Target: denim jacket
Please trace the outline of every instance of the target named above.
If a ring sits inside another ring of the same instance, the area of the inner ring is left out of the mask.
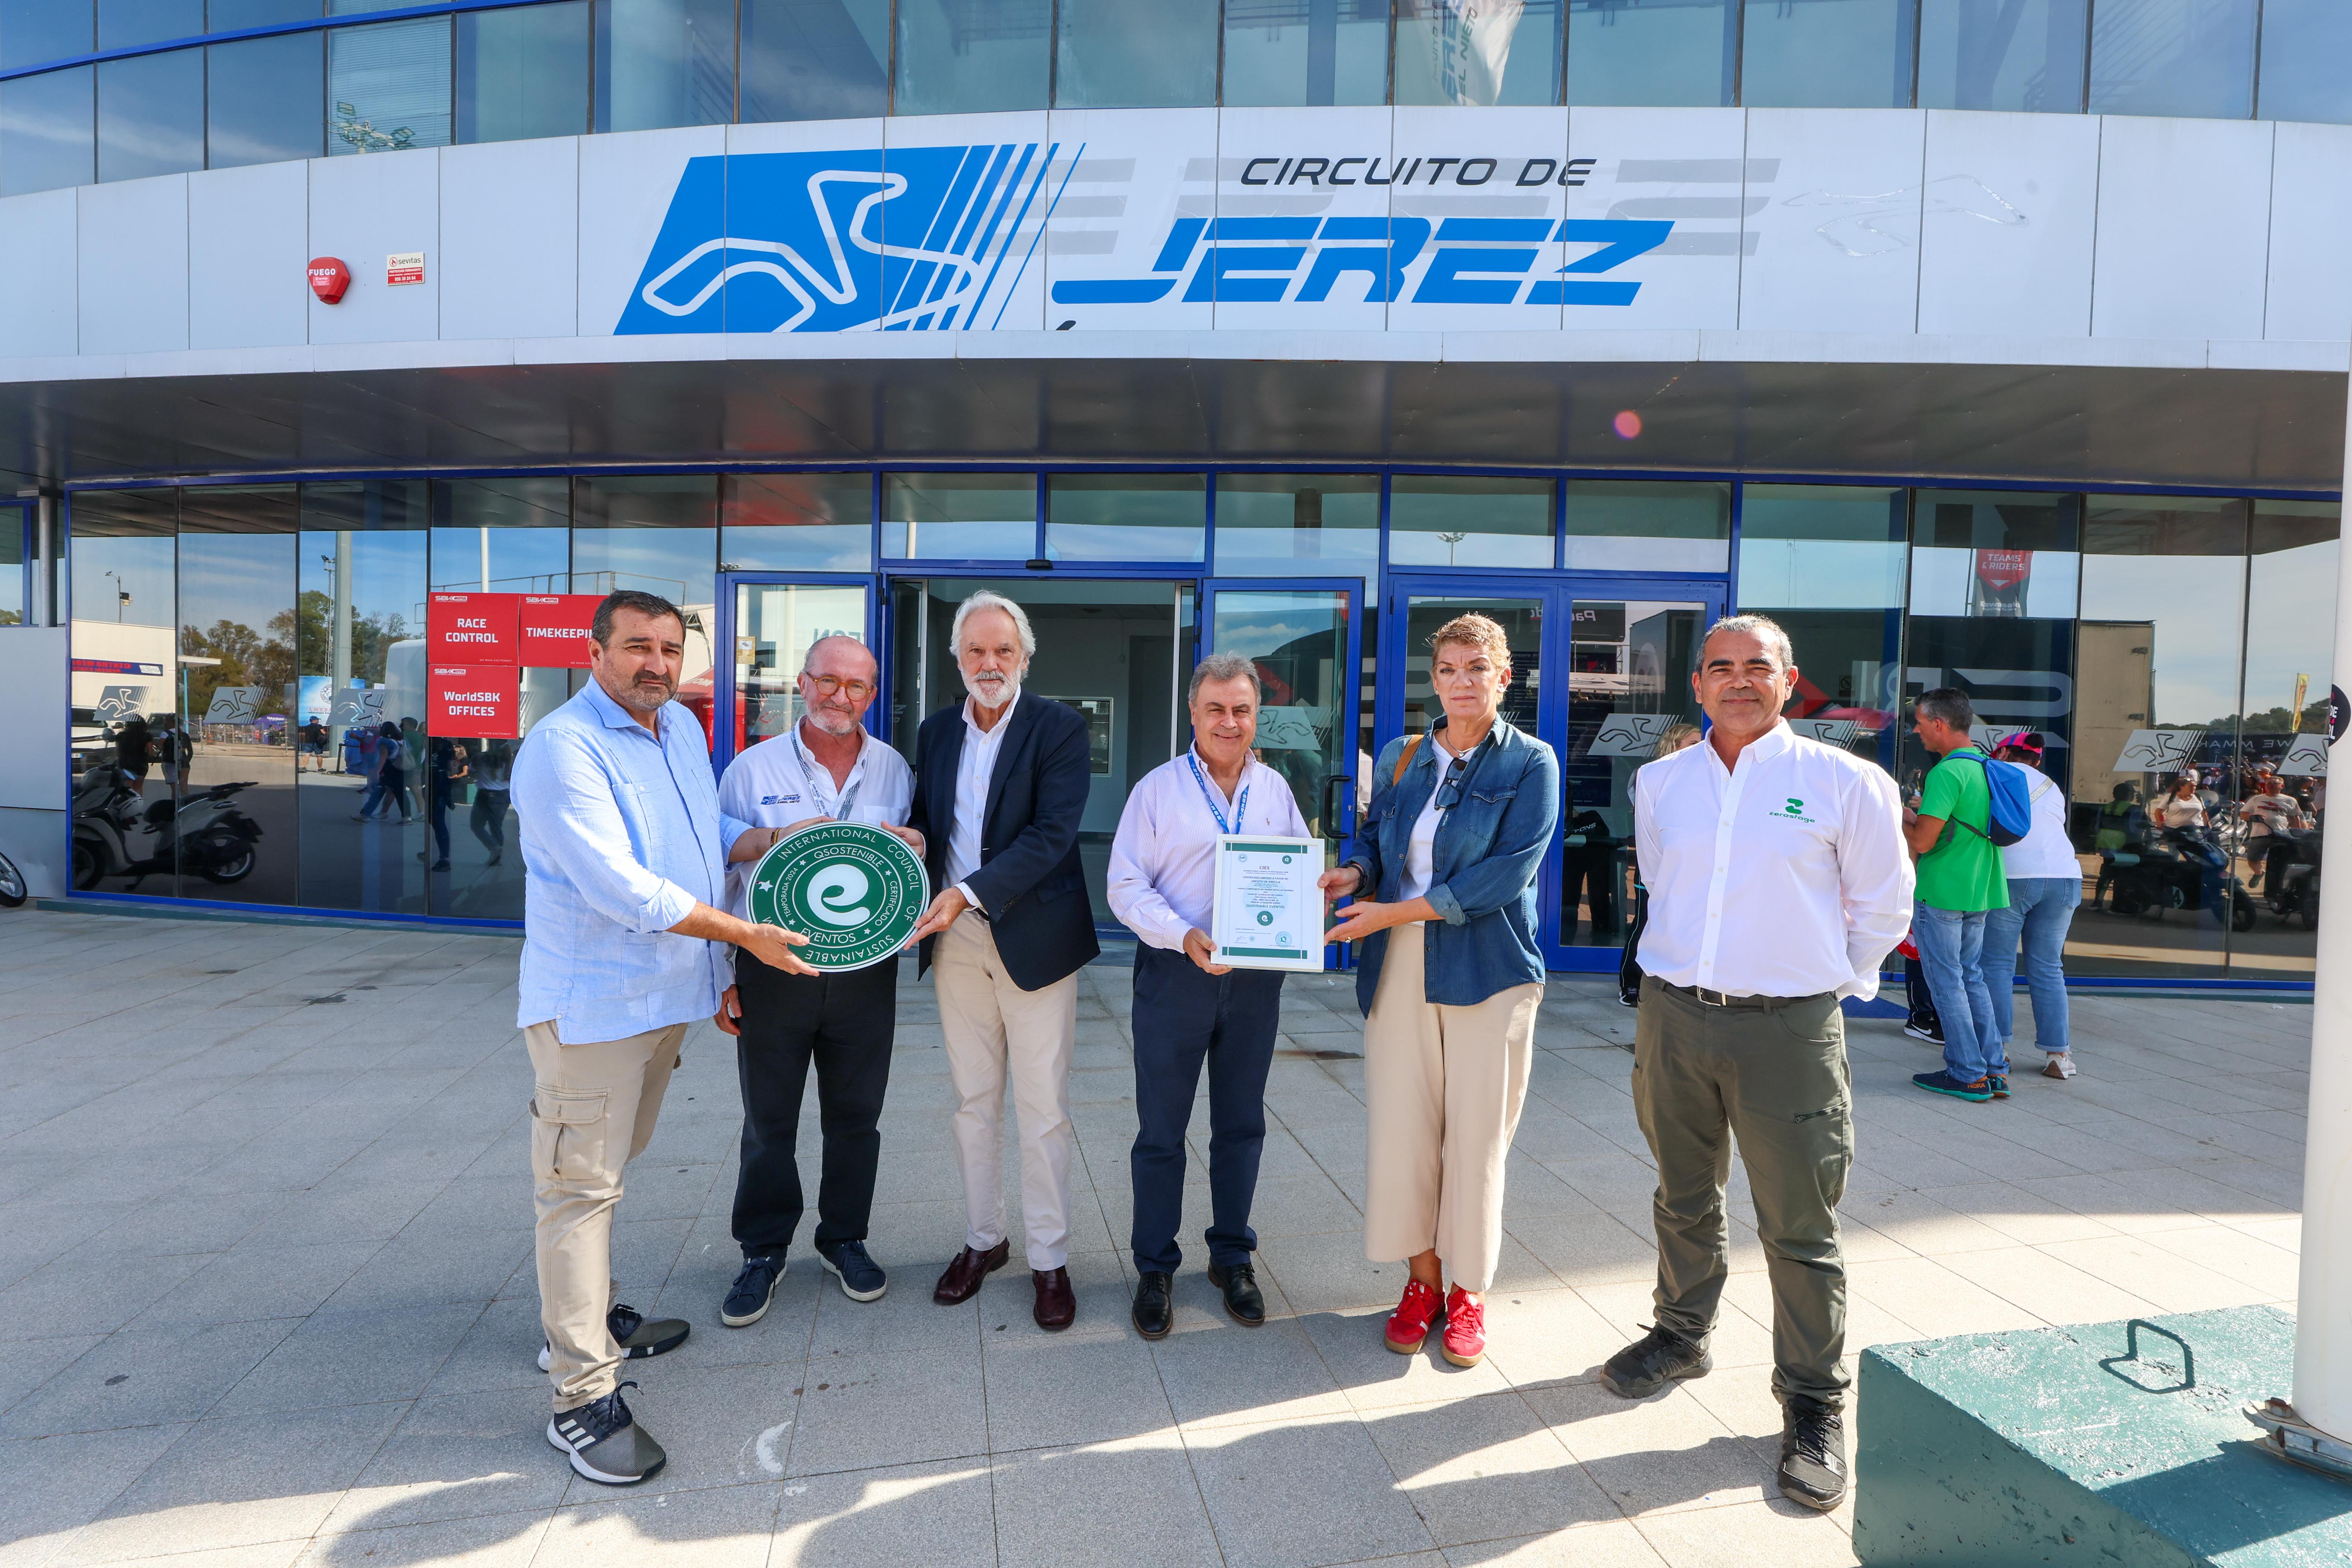
[[[1509,987],[1543,980],[1546,967],[1535,933],[1537,878],[1557,823],[1559,795],[1558,763],[1551,749],[1497,716],[1489,738],[1472,753],[1457,805],[1443,815],[1433,843],[1432,883],[1425,896],[1444,918],[1418,926],[1424,947],[1424,994],[1430,1004],[1472,1006]],[[1400,895],[1412,826],[1438,783],[1436,749],[1420,745],[1401,780],[1391,783],[1406,737],[1398,737],[1384,747],[1375,766],[1373,798],[1343,863],[1360,868],[1362,887],[1379,902],[1395,901]],[[1412,939],[1413,927],[1401,925],[1373,934],[1362,942],[1358,984],[1359,1007],[1370,1015],[1388,942],[1393,934]]]

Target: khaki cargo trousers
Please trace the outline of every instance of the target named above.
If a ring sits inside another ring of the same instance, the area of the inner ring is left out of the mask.
[[[615,1288],[611,1274],[611,1216],[623,1193],[623,1170],[649,1142],[688,1026],[682,1023],[607,1042],[560,1044],[553,1022],[530,1025],[523,1031],[534,1072],[531,1150],[536,1205],[535,1254],[543,1327],[550,1348],[554,1410],[567,1411],[612,1393],[623,1355],[606,1323]]]
[[[1846,1288],[1836,1212],[1853,1156],[1850,1083],[1840,1007],[1832,994],[1797,999],[1735,998],[1729,1006],[1711,1006],[1645,975],[1642,984],[1632,1089],[1639,1122],[1659,1169],[1653,1210],[1659,1244],[1656,1324],[1704,1347],[1715,1323],[1728,1271],[1725,1187],[1735,1138],[1748,1173],[1773,1296],[1774,1389],[1842,1405],[1850,1381],[1843,1371]]]

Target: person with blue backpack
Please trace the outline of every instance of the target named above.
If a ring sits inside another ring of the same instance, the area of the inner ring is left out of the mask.
[[[2000,1027],[1984,974],[1983,953],[1988,911],[2008,908],[2009,893],[2001,847],[2025,837],[2032,821],[2030,795],[2021,771],[1990,760],[1970,742],[1975,711],[1967,692],[1942,687],[1923,695],[1914,706],[1914,733],[1941,761],[1928,773],[1916,805],[1905,811],[1905,833],[1917,862],[1913,932],[1944,1033],[1944,1068],[1913,1076],[1921,1089],[1977,1102],[2009,1097],[2008,1067]]]

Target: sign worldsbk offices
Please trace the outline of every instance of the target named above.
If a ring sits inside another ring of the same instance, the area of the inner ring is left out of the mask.
[[[427,609],[427,703],[433,732],[504,739],[520,739],[522,668],[588,668],[592,623],[602,595],[458,592],[438,592],[429,595]]]

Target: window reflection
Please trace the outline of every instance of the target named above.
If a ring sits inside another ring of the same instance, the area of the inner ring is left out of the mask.
[[[2252,112],[2253,60],[2259,0],[2100,0],[2093,14],[2089,90],[2090,112],[2244,119]]]
[[[101,0],[97,9],[97,48],[102,51],[152,45],[198,36],[205,32],[205,0]],[[11,15],[6,26],[15,26],[16,16]]]
[[[1545,479],[1399,474],[1391,480],[1390,555],[1392,565],[1549,568],[1553,565],[1552,482]]]
[[[589,127],[590,45],[589,0],[569,0],[562,4],[532,5],[461,15],[455,18],[456,141],[463,144],[583,133]]]
[[[1900,488],[1750,485],[1742,487],[1738,583],[1742,605],[1747,608],[1899,608],[1903,604],[1909,494]]]
[[[1218,35],[1218,0],[1059,0],[1055,99],[1057,108],[1171,107],[1215,104]]]
[[[328,31],[328,153],[334,156],[448,144],[451,134],[450,21],[446,16]]]
[[[1216,569],[1221,575],[1370,576],[1376,572],[1379,548],[1379,478],[1373,475],[1224,473],[1216,479]]]
[[[716,743],[711,707],[714,656],[717,478],[705,475],[581,479],[575,484],[572,593],[603,595],[624,588],[657,594],[679,606],[685,620],[686,646],[677,697],[701,719],[708,741]]]
[[[322,14],[320,0],[207,0],[206,30],[213,33],[232,32],[248,28],[315,19]]]
[[[2328,690],[2333,668],[2339,516],[2337,503],[2256,500],[2252,509],[2243,687],[2241,783],[2242,868],[2260,905],[2254,931],[2232,939],[2231,973],[2243,979],[2277,972],[2297,980],[2312,973],[2320,898],[2319,837],[2326,796]],[[2293,810],[2260,796],[2285,796]],[[2259,770],[2272,767],[2272,784]]]
[[[2075,612],[2080,543],[2079,500],[2075,497],[2018,492],[1922,490],[1917,497],[1909,605],[1914,616],[1958,616],[1997,618],[2072,618]]]
[[[97,177],[101,183],[199,170],[205,165],[205,89],[203,52],[192,49],[107,62],[97,67]]]
[[[1390,7],[1383,0],[1225,0],[1223,101],[1227,107],[1275,107],[1327,105],[1376,105],[1387,102]]]
[[[1908,107],[1912,100],[1914,0],[1748,0],[1744,22],[1740,93],[1742,104],[1753,107]]]
[[[2079,113],[2084,107],[2084,65],[2088,35],[2090,0],[1925,0],[1920,21],[1918,105],[1925,108]]]
[[[88,66],[0,82],[0,195],[12,195],[91,183],[94,164],[92,124],[93,68]]]
[[[892,110],[900,115],[1043,109],[1049,106],[1053,0],[897,0],[897,73]]]
[[[1055,474],[1047,479],[1046,556],[1054,560],[1202,562],[1205,557],[1206,476],[1200,474]]]
[[[173,893],[169,836],[173,775],[185,752],[177,724],[177,494],[172,489],[82,492],[70,500],[71,658],[69,729],[72,776],[71,881],[75,889]]]
[[[871,567],[873,482],[870,473],[862,472],[730,475],[723,478],[720,571],[798,570],[865,572]]]
[[[323,89],[324,36],[312,32],[207,46],[207,159],[209,167],[222,168],[321,156],[324,147],[320,105]]]
[[[743,0],[740,11],[740,121],[763,122],[883,115],[888,110],[889,0]]]
[[[1695,0],[1675,5],[1643,4],[1643,0],[1569,0],[1568,100],[1571,104],[1609,105],[1717,106],[1733,104],[1738,64],[1737,0]]]
[[[0,507],[0,626],[24,625],[28,612],[26,562],[26,547],[29,509]]]
[[[0,69],[11,69],[89,54],[94,47],[93,11],[90,0],[43,0],[39,3],[11,5],[0,30]]]
[[[1394,102],[1406,105],[1548,105],[1559,102],[1563,0],[1528,0],[1521,5],[1491,5],[1474,0],[1398,0],[1395,39]]]
[[[1036,550],[1036,477],[1028,473],[908,473],[884,475],[882,552],[886,557],[951,560],[1029,560]]]
[[[1727,483],[1572,480],[1566,483],[1565,507],[1568,566],[1581,569],[1723,572],[1729,561],[1730,487]]]
[[[2339,0],[2264,0],[2261,19],[2260,102],[2257,113],[2263,119],[2340,123],[2352,122],[2352,76],[2347,76],[2346,63],[2352,60],[2352,8]]]
[[[734,0],[596,0],[595,130],[604,132],[726,123],[735,119],[736,13]]]

